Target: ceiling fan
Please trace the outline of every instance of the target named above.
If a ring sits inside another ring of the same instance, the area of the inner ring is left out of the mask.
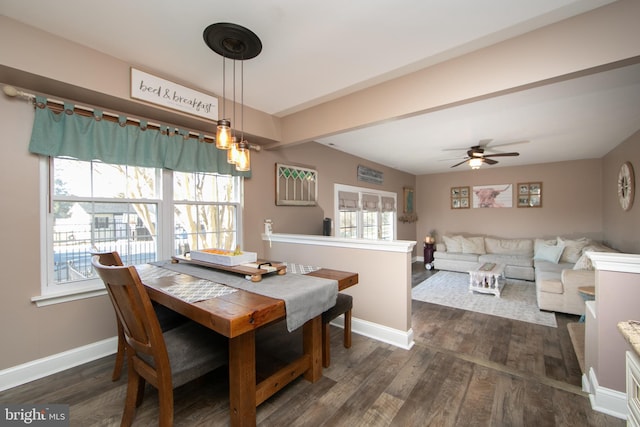
[[[472,169],[477,169],[484,163],[491,166],[499,162],[492,157],[510,157],[519,156],[519,152],[495,152],[491,154],[485,154],[485,151],[492,151],[494,148],[504,146],[525,143],[530,141],[520,141],[496,145],[490,148],[486,147],[493,140],[491,139],[480,140],[478,145],[471,146],[470,148],[450,149],[444,151],[457,150],[467,150],[467,156],[460,162],[450,167],[453,168],[466,163],[470,165]]]

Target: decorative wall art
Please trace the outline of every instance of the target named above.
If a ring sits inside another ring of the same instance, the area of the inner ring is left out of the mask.
[[[500,185],[473,186],[473,208],[508,208],[512,207],[512,184],[504,184]]]
[[[213,120],[218,120],[218,98],[189,88],[144,72],[131,67],[131,81],[130,94],[131,98],[140,100],[157,105],[188,113],[197,116]]]
[[[276,164],[276,205],[281,206],[316,206],[317,202],[317,197],[318,175],[316,170],[309,168],[280,164]]]
[[[377,171],[373,169],[369,168],[365,166],[359,165],[357,168],[357,179],[360,181],[372,183],[377,184],[383,184],[383,172]]]
[[[451,187],[450,195],[451,199],[451,209],[466,209],[470,207],[470,190],[469,186],[464,186],[462,187]]]
[[[403,215],[399,216],[398,220],[404,223],[409,223],[417,221],[417,215],[415,212],[415,196],[414,189],[410,187],[403,187]]]
[[[518,183],[518,201],[517,206],[522,208],[535,207],[542,207],[542,182],[529,182],[527,183]]]

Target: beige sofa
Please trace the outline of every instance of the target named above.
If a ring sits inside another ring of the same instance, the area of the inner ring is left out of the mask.
[[[585,307],[584,300],[578,292],[578,288],[583,287],[595,286],[595,272],[587,253],[592,252],[617,252],[613,249],[600,243],[584,238],[572,240],[559,238],[542,243],[551,246],[557,246],[561,254],[557,262],[545,259],[538,259],[534,260],[536,274],[536,294],[539,309],[579,315],[584,315]]]
[[[467,272],[474,268],[477,264],[489,262],[505,264],[505,277],[524,280],[533,281],[535,277],[533,260],[534,252],[533,239],[508,239],[480,236],[469,236],[456,235],[452,236],[443,236],[442,242],[436,244],[436,250],[434,254],[434,269]]]
[[[437,243],[434,255],[434,269],[467,272],[480,263],[493,262],[505,264],[505,278],[535,281],[537,302],[540,309],[579,315],[584,314],[584,301],[578,292],[578,287],[595,286],[595,273],[586,252],[610,252],[615,250],[586,238],[574,239],[559,238],[553,239],[504,239],[485,236],[468,236],[456,235],[443,237],[441,242]]]

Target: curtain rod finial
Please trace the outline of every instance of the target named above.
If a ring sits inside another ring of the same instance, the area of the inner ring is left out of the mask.
[[[3,87],[3,91],[7,96],[12,97],[16,97],[33,98],[30,95],[17,89],[13,86],[10,85],[6,85]]]

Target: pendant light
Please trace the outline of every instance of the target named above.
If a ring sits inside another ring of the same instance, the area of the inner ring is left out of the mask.
[[[223,56],[223,94],[222,109],[223,111],[222,118],[217,121],[217,125],[216,138],[215,142],[218,149],[222,149],[224,150],[229,149],[231,142],[231,136],[230,129],[231,123],[226,117],[226,65],[225,56]]]
[[[235,111],[235,95],[236,91],[235,84],[235,61],[241,61],[241,89],[242,93],[241,102],[241,123],[243,123],[244,113],[243,90],[243,61],[256,57],[262,51],[262,43],[255,33],[248,29],[239,25],[230,23],[216,23],[208,26],[203,33],[204,40],[208,47],[223,57],[223,117],[217,122],[216,147],[225,150],[229,150],[227,154],[227,161],[236,165],[236,171],[250,171],[250,145],[244,138],[242,124],[240,140],[234,139],[230,120],[225,117],[226,89],[226,59],[228,58],[234,61],[234,77],[233,81],[234,99],[234,113]]]
[[[244,97],[243,78],[241,84],[241,133],[240,140],[237,145],[237,151],[235,159],[236,170],[241,171],[250,171],[250,153],[249,146],[248,142],[244,138]],[[243,63],[241,63],[241,75],[243,75]]]

